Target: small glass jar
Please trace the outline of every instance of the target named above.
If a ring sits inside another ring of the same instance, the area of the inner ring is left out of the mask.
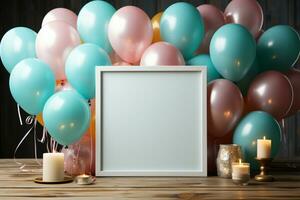
[[[242,163],[240,159],[239,162],[236,162],[232,163],[232,177],[233,183],[237,184],[238,185],[244,185],[242,186],[248,185],[250,178],[250,164],[248,163]]]
[[[221,144],[219,149],[217,158],[216,162],[217,166],[217,173],[219,177],[226,178],[231,178],[232,174],[232,170],[231,168],[232,166],[232,162],[238,162],[242,157],[241,148],[239,145],[233,144]]]

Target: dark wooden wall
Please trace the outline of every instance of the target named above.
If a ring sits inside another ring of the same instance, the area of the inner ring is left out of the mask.
[[[49,10],[58,7],[63,7],[71,9],[78,14],[80,8],[88,2],[88,0],[2,0],[0,8],[0,33],[1,39],[5,32],[14,27],[19,26],[25,26],[31,28],[37,32],[40,28],[43,17]],[[1,63],[0,70],[0,158],[12,157],[14,149],[23,136],[31,126],[27,125],[20,126],[17,114],[16,104],[11,96],[8,85],[9,75]],[[264,29],[277,24],[288,24],[300,31],[300,0],[259,0],[264,12],[265,20]],[[280,158],[292,160],[300,156],[300,137],[297,123],[300,129],[300,117],[293,117],[286,121],[288,125],[287,130],[289,136],[287,143],[289,145],[288,150],[283,151]],[[151,18],[155,13],[162,11],[170,5],[179,1],[175,0],[161,0],[157,1],[151,0],[118,0],[112,1],[108,1],[117,8],[128,5],[135,5],[146,11]],[[33,153],[32,134],[24,142],[17,156],[20,157],[32,157]],[[210,3],[223,10],[230,0],[193,0],[187,1],[197,6],[206,3]],[[22,112],[23,119],[28,115]],[[39,145],[39,147],[42,151],[43,146]]]

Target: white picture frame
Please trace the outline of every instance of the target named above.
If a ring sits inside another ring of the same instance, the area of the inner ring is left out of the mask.
[[[207,95],[206,68],[198,66],[168,66],[154,67],[110,66],[104,67],[99,65],[96,69],[96,157],[96,176],[207,176],[207,118],[206,103]]]

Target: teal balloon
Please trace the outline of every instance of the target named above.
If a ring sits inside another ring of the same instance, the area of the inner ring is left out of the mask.
[[[160,21],[160,35],[163,40],[172,44],[178,48],[186,59],[192,58],[194,52],[198,49],[204,37],[204,33],[205,33],[203,20],[198,10],[192,5],[188,3],[183,2],[179,2],[174,4],[170,6],[164,11]]]
[[[246,74],[250,68],[255,58],[256,54],[256,44],[254,39],[249,31],[244,27],[238,24],[227,24],[218,29],[213,36],[210,45],[210,53],[211,59],[218,72],[225,78],[236,82],[242,79]]]
[[[48,101],[47,101],[43,110],[43,116],[44,124],[47,129],[49,133],[59,144],[64,145],[69,145],[79,140],[88,128],[90,120],[90,110],[89,106],[87,102],[80,94],[73,90],[66,90],[55,93],[53,96],[51,96]]]
[[[257,53],[259,62],[262,67],[266,70],[277,70],[283,72],[288,71],[296,62],[299,57],[300,51],[300,38],[298,33],[291,27],[287,25],[278,25],[269,29],[262,34],[258,41],[257,48]]]
[[[11,93],[16,102],[28,113],[32,115],[36,115],[42,111],[45,104],[49,97],[54,94],[55,88],[55,77],[49,65],[38,59],[34,58],[27,58],[18,63],[14,68],[11,73],[9,80],[9,85]]]
[[[196,56],[188,61],[187,62],[188,65],[204,66],[207,67],[207,82],[213,81],[213,80],[222,78],[222,77],[217,71],[211,60],[209,55],[205,54],[201,55]]]
[[[265,112],[261,111],[256,111],[250,113],[243,118],[239,123],[234,132],[233,137],[233,143],[237,144],[241,146],[243,152],[244,160],[250,163],[252,170],[258,170],[259,166],[255,158],[257,155],[257,139],[262,139],[265,135],[266,139],[271,139],[271,156],[274,158],[277,154],[279,150],[281,142],[281,130],[279,125],[277,121],[269,114]]]
[[[16,27],[6,32],[1,41],[0,48],[0,50],[1,54],[0,54],[2,62],[4,66],[9,73],[11,73],[11,72],[17,63],[26,58],[31,58],[36,57],[35,46],[35,42],[37,33],[30,29],[25,27]]]
[[[78,15],[77,24],[77,29],[79,33],[82,40],[86,43],[93,43],[99,46],[109,53],[113,50],[108,39],[108,25],[112,16],[116,11],[114,7],[110,4],[104,1],[91,1],[84,6],[80,11]]]
[[[250,85],[255,78],[261,71],[261,70],[258,63],[257,59],[255,59],[249,70],[246,74],[243,79],[242,79],[236,83],[244,97],[247,96],[247,93]]]
[[[68,57],[66,61],[65,68],[66,76],[69,82],[72,86],[75,89],[83,96],[87,99],[91,99],[95,97],[95,70],[96,66],[103,66],[112,65],[109,56],[103,49],[96,45],[91,43],[87,43],[78,46],[72,50]]]

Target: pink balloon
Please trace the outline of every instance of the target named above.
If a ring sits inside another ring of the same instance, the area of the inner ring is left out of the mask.
[[[94,175],[95,173],[95,167],[94,158],[92,157],[93,153],[94,150],[92,145],[91,142],[94,142],[88,137],[83,137],[80,141],[74,144],[68,146],[68,148],[64,148],[62,151],[64,154],[64,167],[67,174],[74,176],[82,174],[90,174]]]
[[[128,66],[132,65],[126,62],[120,61],[122,62],[119,62],[113,63],[113,66]]]
[[[219,9],[212,5],[206,4],[205,4],[197,7],[198,10],[203,19],[205,28],[205,36],[199,48],[196,52],[196,55],[202,53],[209,53],[209,45],[212,37],[216,30],[225,24],[225,18],[223,12],[219,10]]]
[[[149,18],[145,12],[139,8],[134,6],[127,6],[122,8],[115,12],[110,21],[108,31],[108,37],[114,51],[126,62],[133,63],[138,63],[143,53],[147,47],[151,44],[152,40],[153,31],[151,22]]]
[[[240,24],[246,27],[251,33],[254,37],[255,38],[259,33],[263,25],[263,11],[261,7],[257,1],[255,0],[232,0],[228,5],[226,8],[224,13],[226,18],[226,22],[229,23],[233,23]]]
[[[143,66],[157,66],[162,65],[160,66],[167,65],[185,65],[185,61],[182,54],[181,53],[176,47],[166,42],[157,42],[148,47],[145,51],[141,59],[141,61],[140,65]]]
[[[59,21],[49,23],[42,27],[42,29],[38,32],[36,40],[36,49],[37,57],[42,60],[49,64],[55,74],[57,80],[66,80],[65,71],[65,61],[72,49],[81,43],[79,35],[75,29],[70,25],[64,22]]]
[[[62,21],[67,23],[73,27],[73,28],[77,29],[77,15],[72,11],[68,9],[64,8],[55,8],[47,13],[44,18],[42,22],[42,27],[46,24],[50,23],[51,22],[58,21]]]
[[[244,104],[244,100],[242,95],[239,89],[235,84],[228,80],[224,79],[218,79],[213,81],[208,84],[207,93],[207,114],[208,128],[208,132],[210,136],[218,137],[222,137],[229,133],[236,125],[240,119],[243,113]]]
[[[112,51],[109,55],[110,58],[112,63],[123,62],[124,62],[122,59],[122,57],[121,59],[119,55],[118,57],[118,54],[114,51]]]

